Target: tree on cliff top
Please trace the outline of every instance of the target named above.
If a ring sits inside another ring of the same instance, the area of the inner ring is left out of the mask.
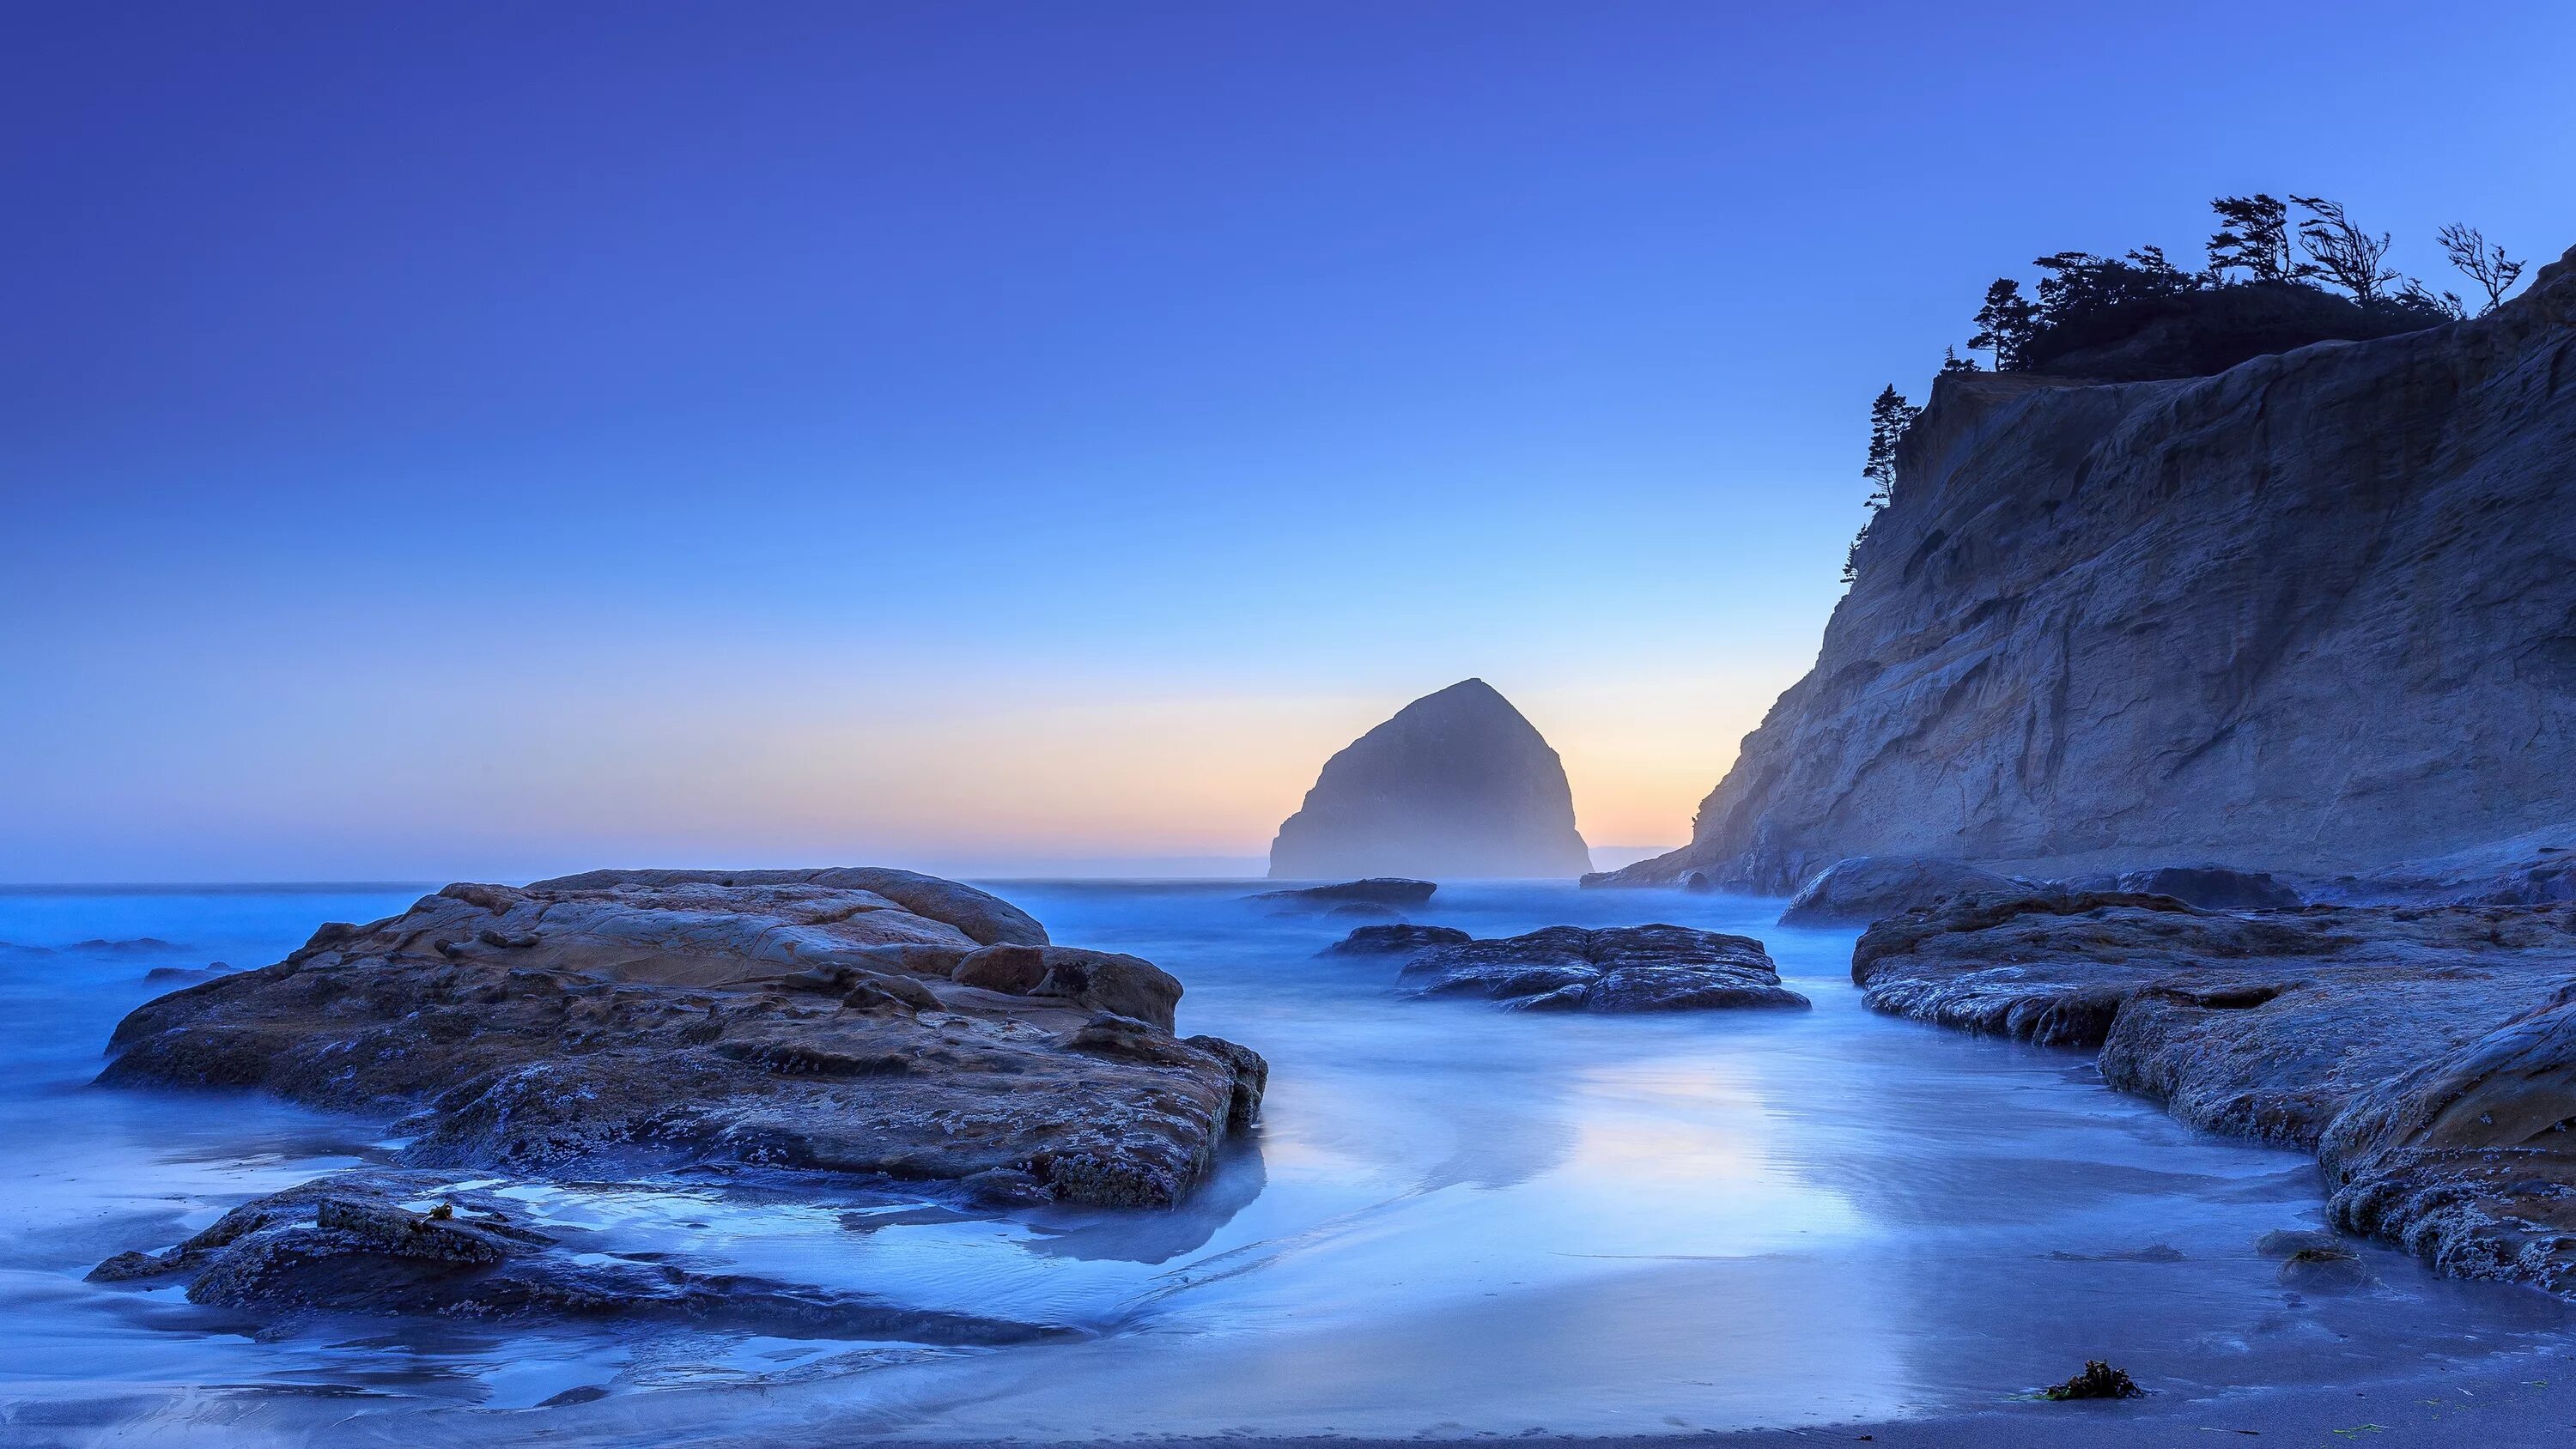
[[[2023,295],[2016,279],[2000,278],[1990,285],[1984,303],[1974,318],[1977,330],[1967,343],[1973,350],[1982,348],[1991,351],[1996,371],[2016,370],[2024,365],[2024,352],[2039,327],[2039,309]]]
[[[2392,242],[2387,232],[2373,238],[2350,220],[2341,204],[2323,198],[2294,196],[2290,200],[2311,213],[2298,224],[2299,243],[2323,276],[2352,293],[2355,300],[2366,304],[2388,298],[2387,285],[2401,280],[2401,273],[2382,264]]]
[[[1996,371],[2034,371],[2105,380],[2207,376],[2252,358],[2328,340],[2364,340],[2419,329],[2462,317],[2467,305],[2385,265],[2391,238],[2362,231],[2339,203],[2311,195],[2282,199],[2260,192],[2210,202],[2222,226],[2210,239],[2208,268],[2186,273],[2152,245],[2115,257],[2068,250],[2040,258],[2036,301],[2024,297],[2019,281],[2003,277],[1988,287],[1969,346],[1993,352]],[[2443,231],[2444,248],[2496,305],[2522,268],[2465,226]]]
[[[2287,204],[2263,192],[2249,197],[2220,197],[2209,203],[2223,225],[2207,242],[2208,276],[2223,281],[2229,272],[2243,270],[2251,282],[2287,282],[2316,275],[2315,265],[2299,260],[2293,252]]]
[[[2446,291],[2436,293],[2419,279],[2409,278],[2393,300],[2399,305],[2412,311],[2453,321],[2462,320],[2468,315],[2462,298],[2458,293]]]
[[[2478,316],[2493,311],[2520,278],[2525,268],[2524,261],[2508,259],[2501,245],[2490,246],[2477,229],[2455,223],[2442,228],[2436,236],[2452,264],[2476,282],[2485,293],[2487,299]]]
[[[2129,251],[2124,260],[2071,251],[2039,258],[2033,263],[2045,273],[2038,285],[2038,316],[2043,328],[2056,328],[2093,315],[2145,301],[2177,296],[2200,287],[2200,279],[2175,267],[2157,247],[2150,246]]]

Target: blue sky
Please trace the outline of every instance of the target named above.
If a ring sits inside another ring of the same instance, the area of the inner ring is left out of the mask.
[[[505,877],[610,862],[882,860],[958,870],[1166,867],[1259,853],[1327,753],[1415,695],[1479,674],[1513,697],[1563,752],[1595,843],[1676,843],[1744,731],[1811,659],[1859,513],[1862,415],[1880,384],[1919,391],[1989,279],[2049,250],[2159,244],[2197,258],[2210,195],[2256,189],[2337,195],[2430,278],[2436,225],[2464,219],[2538,262],[2576,243],[2576,108],[2566,105],[2576,13],[2563,6],[1979,7],[1296,3],[1292,5],[25,6],[0,64],[0,481],[9,520],[0,631],[0,880]]]

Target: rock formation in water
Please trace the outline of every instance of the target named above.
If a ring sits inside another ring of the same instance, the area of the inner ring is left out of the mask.
[[[1858,549],[1856,581],[1830,621],[1816,668],[1782,696],[1698,814],[1692,845],[1594,881],[1665,884],[1697,870],[1722,886],[1786,892],[1839,858],[1867,854],[1934,855],[2037,876],[2203,862],[2322,875],[2369,871],[2556,826],[2576,817],[2559,782],[2576,768],[2576,403],[2576,251],[2487,317],[2370,341],[2320,343],[2199,378],[2107,384],[2021,373],[1945,374],[1899,450],[1897,488]]]
[[[115,1030],[102,1083],[262,1088],[313,1106],[405,1115],[403,1164],[554,1174],[726,1164],[966,1182],[975,1192],[1109,1205],[1170,1206],[1204,1178],[1220,1145],[1254,1120],[1267,1071],[1256,1053],[1213,1037],[1172,1034],[1180,983],[1137,957],[1052,946],[1035,920],[982,891],[905,871],[597,872],[527,886],[451,885],[399,916],[366,927],[328,926],[284,962],[184,989],[141,1006]]]
[[[528,1203],[445,1172],[368,1169],[332,1175],[245,1203],[166,1252],[121,1252],[87,1275],[96,1283],[182,1283],[191,1303],[263,1314],[330,1313],[435,1314],[480,1325],[605,1316],[788,1338],[894,1339],[937,1344],[986,1345],[1082,1337],[1080,1329],[907,1307],[861,1293],[703,1270],[653,1255],[620,1255],[608,1235],[592,1228],[531,1221]]]
[[[1385,906],[1419,906],[1428,902],[1438,889],[1431,881],[1381,877],[1301,889],[1261,892],[1248,899],[1281,903],[1291,908],[1323,910],[1342,904]]]
[[[1330,759],[1299,810],[1284,822],[1271,849],[1269,875],[1276,880],[1371,875],[1413,875],[1440,878],[1573,878],[1590,870],[1589,855],[1576,827],[1567,778],[1556,753],[1508,701],[1481,680],[1470,679],[1413,702]]]
[[[1409,950],[1415,953],[1399,973],[1400,988],[1415,996],[1473,995],[1499,1000],[1512,1010],[1627,1013],[1755,1007],[1807,1008],[1811,1002],[1785,987],[1760,942],[1748,938],[1664,924],[1610,928],[1551,927],[1511,938],[1475,940],[1456,932],[1403,937],[1386,927],[1361,928],[1327,954],[1389,954]]]
[[[1878,923],[1856,945],[1852,972],[1871,1008],[2056,1046],[2098,1047],[2105,1082],[2153,1097],[2193,1126],[2317,1151],[2333,1191],[2328,1211],[2340,1227],[2394,1239],[2443,1272],[2517,1280],[2576,1294],[2576,908],[2553,906],[2320,907],[2255,914],[2206,913],[2164,896],[2060,892],[1972,899]]]

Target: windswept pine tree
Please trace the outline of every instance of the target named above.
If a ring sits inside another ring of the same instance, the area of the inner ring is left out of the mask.
[[[2310,213],[2297,227],[2300,245],[2314,263],[2318,273],[2350,292],[2355,300],[2366,304],[2388,298],[2390,284],[2401,281],[2401,274],[2383,264],[2392,242],[2388,232],[2373,237],[2350,220],[2341,204],[2320,197],[2291,197],[2292,201]]]
[[[2455,223],[2442,228],[2436,236],[2451,263],[2478,284],[2487,296],[2478,316],[2493,311],[2517,282],[2525,269],[2524,261],[2509,259],[2501,245],[2490,245],[2477,229]]]
[[[2231,272],[2244,271],[2247,282],[2272,283],[2300,280],[2316,274],[2312,264],[2299,260],[2293,248],[2287,203],[2264,192],[2248,197],[2220,197],[2209,203],[2222,224],[2207,244],[2208,276],[2223,282]]]

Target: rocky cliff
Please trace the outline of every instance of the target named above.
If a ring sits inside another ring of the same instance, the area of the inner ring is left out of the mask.
[[[1594,881],[1651,884],[1698,871],[1722,886],[1784,891],[1837,858],[1865,854],[1951,856],[2033,873],[2202,861],[2323,873],[2365,871],[2544,829],[2576,817],[2565,787],[2576,753],[2576,250],[2489,317],[2371,341],[2322,343],[2194,379],[2108,384],[2016,374],[1945,375],[1900,451],[1896,492],[1858,551],[1856,582],[1829,622],[1816,668],[1782,696],[1698,814],[1691,846]]]
[[[1591,869],[1587,849],[1577,831],[1566,777],[1557,753],[1506,699],[1480,679],[1470,679],[1415,701],[1329,759],[1300,809],[1283,823],[1271,851],[1269,875],[1278,880],[1404,874],[1440,878],[1571,878]]]

